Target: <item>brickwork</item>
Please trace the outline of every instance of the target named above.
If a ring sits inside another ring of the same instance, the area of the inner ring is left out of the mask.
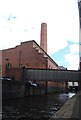
[[[16,68],[11,68],[8,70],[6,70],[6,76],[12,78],[14,80],[19,81],[19,80],[23,81],[24,76],[23,75],[23,68],[18,67]]]
[[[59,69],[49,58],[48,61],[48,68],[51,69]]]
[[[49,56],[45,57],[44,56],[45,52],[44,54],[44,51],[40,52],[39,51],[38,49],[42,50],[41,49],[39,46],[35,47],[33,47],[33,45],[34,41],[27,41],[29,42],[24,42],[20,44],[22,45],[17,46],[14,48],[9,49],[5,50],[2,51],[2,62],[3,60],[2,65],[2,69],[3,67],[2,72],[2,73],[4,77],[6,73],[5,69],[6,71],[6,65],[9,63],[10,64],[12,68],[22,67],[24,66],[30,68],[42,68],[46,69],[44,68],[49,68],[49,66],[54,69],[54,68],[57,69],[58,69],[58,65],[56,65],[51,61],[50,60]]]
[[[45,69],[59,69],[58,65],[54,62],[50,56],[45,52],[44,51],[36,42],[32,40],[33,41],[29,41],[21,43],[21,45],[16,46],[16,47],[4,50],[2,50],[2,69],[3,67],[2,72],[3,77],[11,77],[16,80],[23,80],[24,76],[22,76],[23,68],[24,66],[28,68],[38,68],[42,69],[40,68]],[[63,87],[65,86],[61,83],[52,82],[48,82],[47,86],[51,87],[55,86],[56,87],[61,86],[59,87]],[[46,82],[44,81],[45,82],[39,81],[41,82],[37,81],[35,82],[39,84],[42,86],[46,87]],[[9,63],[10,64],[10,68],[6,68],[6,65],[7,67]]]
[[[46,23],[42,23],[41,26],[41,34],[40,39],[41,37],[40,44],[41,48],[46,52],[47,52],[47,24]]]

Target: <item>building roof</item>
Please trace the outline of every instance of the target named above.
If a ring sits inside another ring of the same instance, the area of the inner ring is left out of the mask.
[[[37,43],[35,40],[31,40],[29,41],[21,42],[21,44],[29,42],[34,42],[38,47],[39,48],[42,50],[45,55],[49,58],[51,62],[55,64],[55,65],[59,67],[57,63],[44,51]]]
[[[31,40],[27,41],[21,42],[21,45],[24,44],[25,43],[34,42],[37,46],[40,50],[41,49],[42,52],[46,55],[48,59],[51,59],[49,60],[53,63],[59,68],[58,64],[45,52],[37,43],[35,40]],[[1,51],[7,50],[14,49],[19,46],[20,46],[20,45],[16,45],[18,46],[12,48],[4,49]]]

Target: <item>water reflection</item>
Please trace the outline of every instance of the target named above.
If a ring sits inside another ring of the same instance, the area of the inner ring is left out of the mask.
[[[65,101],[69,98],[73,97],[76,93],[73,93],[71,92],[67,94],[66,93],[64,94],[60,94],[59,97],[61,98],[58,98],[62,101]]]
[[[3,114],[3,119],[1,120],[6,120],[4,119],[9,120],[42,120],[42,119],[46,120],[44,119],[48,120],[48,118],[52,115],[58,110],[60,109],[60,108],[66,101],[67,100],[69,99],[69,94],[58,94],[54,93],[56,94],[45,95],[39,96],[30,96],[22,99],[21,97],[21,99],[5,100],[3,102],[2,106],[3,110],[2,108]]]
[[[76,93],[69,93],[68,96],[69,98],[73,97]]]

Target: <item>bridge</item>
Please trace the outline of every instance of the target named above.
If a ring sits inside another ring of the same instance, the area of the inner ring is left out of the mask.
[[[80,82],[81,75],[81,71],[79,70],[62,70],[48,69],[37,69],[25,68],[23,73],[24,75],[24,80],[28,80],[29,82],[29,80],[34,81],[34,80],[41,81],[47,81],[62,82]]]

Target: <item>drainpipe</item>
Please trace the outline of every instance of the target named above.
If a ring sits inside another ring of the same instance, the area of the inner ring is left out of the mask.
[[[21,64],[21,51],[19,51],[19,68]]]
[[[48,86],[48,81],[46,81],[46,87],[45,91],[46,89],[45,94],[47,94]],[[48,60],[46,58],[46,69],[48,69]]]

